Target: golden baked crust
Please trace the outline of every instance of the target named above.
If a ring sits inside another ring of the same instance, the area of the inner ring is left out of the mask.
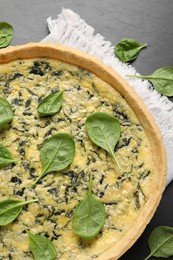
[[[165,186],[166,166],[166,157],[160,132],[153,118],[141,100],[127,82],[120,77],[114,70],[106,66],[101,62],[95,58],[82,52],[66,46],[49,43],[33,43],[21,46],[10,47],[1,51],[0,54],[0,63],[5,63],[19,59],[27,59],[45,57],[55,59],[81,67],[91,72],[117,90],[125,99],[137,116],[144,129],[150,144],[151,153],[153,157],[153,177],[151,180],[150,187],[151,193],[147,201],[140,212],[140,214],[133,225],[120,241],[113,245],[112,245],[96,259],[117,259],[137,240],[152,217],[156,209],[161,198],[161,196]]]

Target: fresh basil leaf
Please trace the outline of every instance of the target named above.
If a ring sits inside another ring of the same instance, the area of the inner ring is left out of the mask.
[[[1,97],[0,98],[0,127],[4,126],[11,122],[13,118],[13,112],[11,106],[7,100]]]
[[[54,260],[56,256],[56,251],[54,246],[50,240],[42,235],[35,235],[31,233],[31,232],[27,230],[27,231],[29,238],[30,248],[34,257],[35,260]]]
[[[5,22],[0,22],[0,48],[2,48],[7,47],[10,43],[13,37],[14,31],[13,27],[9,24]]]
[[[155,228],[150,235],[148,242],[149,247],[151,252],[149,256],[144,259],[147,260],[153,256],[156,257],[167,258],[171,256],[173,256],[173,228],[165,226],[161,226],[156,228]]]
[[[73,161],[75,153],[75,145],[74,141],[70,135],[65,133],[58,133],[47,140],[43,145],[41,152],[42,172],[40,176],[38,177],[34,183],[35,184],[43,177],[48,173],[55,171],[59,171],[64,169]]]
[[[79,203],[74,212],[73,221],[73,228],[76,234],[80,236],[81,238],[86,239],[91,239],[95,237],[99,232],[104,224],[105,220],[105,209],[103,203],[98,200],[93,196],[92,191],[92,178],[90,174],[90,179],[89,190],[87,195],[85,199]]]
[[[111,115],[101,112],[96,112],[94,113],[93,113],[89,116],[88,117],[85,124],[88,134],[90,138],[94,143],[102,148],[108,152],[114,159],[117,164],[118,167],[120,168],[119,164],[116,158],[114,153],[114,149],[120,137],[121,130],[119,121]]]
[[[164,67],[157,70],[152,74],[147,76],[129,75],[127,75],[127,77],[136,78],[148,79],[152,84],[153,86],[157,91],[165,96],[171,97],[172,95],[173,97],[173,67]]]
[[[136,59],[140,52],[142,48],[146,47],[148,45],[146,44],[141,44],[136,41],[136,40],[129,38],[122,38],[117,44],[114,49],[114,51],[116,55],[121,61],[126,62],[131,61],[135,59]]]
[[[62,95],[63,91],[55,93],[49,95],[45,98],[42,101],[39,105],[38,107],[38,111],[41,116],[48,116],[55,115],[60,109],[62,105]]]
[[[4,226],[10,223],[17,218],[21,211],[24,205],[34,202],[39,201],[36,199],[34,200],[27,201],[15,200],[4,200],[0,202],[0,226]]]
[[[2,144],[0,142],[0,168],[4,168],[10,165],[15,162],[15,160],[12,155],[10,151]]]

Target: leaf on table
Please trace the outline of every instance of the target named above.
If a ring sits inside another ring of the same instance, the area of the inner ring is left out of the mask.
[[[139,54],[141,50],[142,49],[148,45],[146,44],[141,44],[139,43],[135,40],[131,38],[123,38],[117,43],[114,49],[115,54],[120,60],[124,62],[128,62],[133,60],[136,59]]]
[[[148,242],[149,247],[151,252],[149,256],[144,259],[147,260],[151,258],[152,256],[156,257],[167,258],[171,256],[173,256],[173,228],[165,226],[162,226],[155,228],[150,235]]]
[[[8,23],[4,22],[0,22],[0,48],[4,48],[8,46],[13,38],[14,32],[14,30],[12,26]]]

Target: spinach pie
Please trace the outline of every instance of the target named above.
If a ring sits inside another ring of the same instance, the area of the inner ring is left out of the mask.
[[[106,66],[102,62],[91,56],[75,49],[61,45],[45,43],[32,43],[23,46],[9,47],[0,51],[0,97],[8,101],[12,108],[13,118],[9,124],[4,127],[0,128],[0,143],[9,150],[15,160],[12,164],[0,169],[0,201],[9,200],[34,201],[23,207],[20,213],[15,220],[8,224],[0,227],[0,259],[25,260],[34,259],[29,244],[28,230],[36,235],[42,235],[51,241],[56,251],[56,259],[70,260],[109,259],[117,259],[127,250],[131,247],[141,234],[152,217],[159,203],[165,185],[166,165],[166,157],[160,132],[153,118],[141,100],[130,86],[112,69]],[[75,233],[73,227],[73,217],[76,207],[87,195],[90,175],[92,175],[92,194],[105,207],[105,220],[103,226],[94,238],[87,240],[82,238]],[[40,155],[44,145],[51,137],[63,133],[70,135],[75,144],[75,154],[71,163],[66,167],[57,171],[53,170],[47,174],[36,183],[36,179],[40,176],[42,167]],[[86,119],[95,112],[107,114],[119,121],[121,133],[113,152],[116,157],[118,165],[107,151],[93,142],[90,138],[86,129]],[[39,114],[38,107],[45,98],[54,93],[61,93],[62,103],[57,114],[43,116]],[[0,208],[0,218],[3,213]]]

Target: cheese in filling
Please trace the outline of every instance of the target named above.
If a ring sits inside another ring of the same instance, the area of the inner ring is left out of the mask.
[[[114,89],[93,74],[81,68],[59,61],[43,58],[45,59],[20,60],[0,65],[0,95],[5,98],[11,103],[14,113],[14,118],[8,129],[0,131],[0,140],[11,152],[17,160],[17,164],[0,170],[0,200],[11,199],[29,200],[39,198],[38,202],[26,205],[17,219],[10,224],[0,228],[0,259],[26,260],[33,259],[29,246],[29,240],[25,229],[29,229],[33,234],[41,234],[49,238],[55,246],[57,253],[57,259],[79,260],[94,259],[112,245],[119,241],[132,226],[149,196],[147,187],[152,177],[152,158],[149,141],[139,120],[124,98]],[[87,193],[90,173],[94,176],[92,189],[94,196],[105,204],[106,218],[104,226],[96,238],[90,241],[84,241],[77,236],[72,229],[72,220],[74,209]],[[70,166],[61,172],[48,173],[33,189],[32,183],[41,174],[40,149],[46,139],[59,132],[69,133],[74,138],[76,146],[76,152],[74,160]],[[86,133],[85,124],[87,116],[96,111],[106,112],[115,116],[121,123],[121,137],[115,149],[116,158],[121,166],[120,170],[107,152],[92,143]],[[41,118],[36,110],[38,105],[48,94],[63,90],[63,103],[61,111],[54,116]]]

